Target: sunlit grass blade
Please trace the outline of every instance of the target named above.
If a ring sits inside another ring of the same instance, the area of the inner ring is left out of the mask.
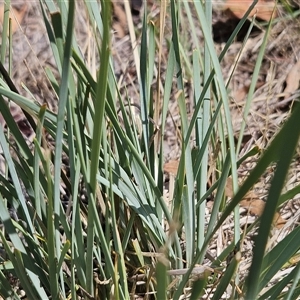
[[[18,197],[18,201],[19,201],[23,210],[24,214],[25,215],[28,228],[28,229],[32,234],[34,231],[34,227],[32,223],[31,219],[26,203],[25,197],[24,197],[20,181],[15,168],[14,165],[12,158],[10,154],[7,142],[2,128],[0,128],[0,143],[2,147],[3,153],[6,160],[11,177]]]
[[[168,278],[167,274],[168,262],[167,258],[162,254],[161,255],[158,259],[158,261],[156,265],[156,279],[158,284],[157,285],[157,299],[167,299],[167,290]]]
[[[50,46],[52,50],[53,56],[55,60],[58,70],[61,74],[62,64],[61,58],[59,50],[59,46],[60,45],[56,44],[57,40],[54,33],[54,29],[52,28],[51,23],[44,6],[45,5],[52,15],[53,14],[57,14],[57,9],[53,1],[43,1],[45,4],[43,5],[42,1],[41,3],[41,10],[46,28],[48,37],[49,37],[50,42]]]
[[[244,107],[244,109],[242,121],[239,132],[239,136],[237,146],[237,153],[238,153],[241,146],[242,140],[244,135],[244,131],[246,126],[246,120],[250,110],[251,104],[256,87],[256,86],[262,65],[262,63],[264,58],[264,54],[267,46],[267,42],[269,37],[271,28],[272,26],[272,22],[270,21],[264,36],[258,55],[253,73],[247,97],[246,103]]]
[[[213,232],[213,230],[218,218],[218,214],[220,209],[221,203],[226,185],[229,172],[230,168],[230,157],[229,153],[228,153],[224,163],[222,173],[220,177],[216,195],[214,201],[214,205],[212,209],[211,215],[208,226],[206,232],[206,238],[210,236],[211,232]]]
[[[0,55],[0,59],[3,64],[4,64],[6,53],[7,48],[7,44],[6,42],[8,37],[9,31],[9,25],[10,7],[10,0],[9,0],[4,3],[3,15],[2,17],[3,23],[2,28],[1,41],[6,41],[2,43]]]
[[[280,196],[278,203],[278,206],[282,205],[284,203],[289,200],[294,198],[298,193],[299,195],[300,189],[300,185],[298,185],[296,186]]]
[[[171,1],[171,10],[172,32],[172,41],[175,57],[175,69],[177,80],[176,80],[178,92],[176,96],[179,109],[181,124],[181,140],[182,145],[180,162],[177,174],[176,185],[176,189],[174,197],[174,213],[176,214],[180,213],[179,206],[184,205],[185,216],[189,216],[190,219],[194,214],[194,179],[193,168],[190,144],[185,144],[184,142],[188,127],[188,118],[184,95],[183,70],[180,54],[180,45],[178,29],[179,23],[178,12],[178,8],[175,1]],[[187,231],[191,229],[191,234],[195,233],[195,226],[189,222],[189,228],[186,228]],[[191,262],[192,253],[189,253],[188,264],[192,263]],[[194,247],[194,240],[186,242],[191,243],[192,250]],[[184,193],[185,201],[181,203],[181,199]],[[184,190],[183,188],[184,182],[186,185]]]
[[[0,295],[6,299],[13,299],[20,300],[20,298],[17,294],[13,289],[7,279],[4,273],[0,269],[0,283],[1,281],[0,288]],[[7,270],[5,264],[5,263],[2,264],[5,266],[5,267],[3,268]]]
[[[35,202],[35,206],[37,213],[40,218],[42,217],[42,210],[45,214],[45,206],[43,201],[41,201],[42,195],[40,189],[40,178],[39,180],[40,174],[39,169],[40,157],[37,149],[35,149],[34,160],[34,173],[33,171],[34,177],[34,191],[35,197],[34,195]],[[40,145],[41,144],[43,129],[43,124],[46,110],[46,106],[42,106],[41,109],[39,116],[39,121],[37,125],[36,138],[36,144]]]
[[[178,300],[188,296],[195,300],[201,298],[206,291],[215,299],[220,299],[231,289],[231,299],[241,297],[294,299],[299,293],[298,243],[294,241],[299,234],[297,226],[271,248],[266,249],[275,210],[298,194],[300,187],[296,186],[281,195],[281,188],[299,135],[296,117],[292,114],[262,153],[256,146],[238,160],[241,145],[237,146],[229,92],[229,81],[235,83],[240,55],[223,79],[223,67],[235,41],[250,12],[259,1],[253,1],[245,15],[238,23],[225,45],[216,46],[212,32],[212,3],[198,1],[181,3],[174,0],[159,5],[146,3],[140,11],[138,25],[133,18],[134,9],[128,1],[122,7],[117,3],[102,1],[81,1],[59,2],[50,0],[39,3],[53,56],[44,74],[59,99],[57,115],[35,102],[40,98],[28,83],[22,85],[27,98],[18,94],[14,80],[0,63],[0,71],[4,79],[0,79],[0,110],[6,123],[0,130],[0,141],[7,170],[0,174],[0,218],[3,229],[1,237],[6,256],[0,256],[0,292],[4,298],[13,297],[17,299],[6,276],[11,273],[20,283],[28,299],[75,299],[79,297],[102,299],[127,299],[137,297]],[[264,215],[246,228],[239,226],[239,203],[270,166],[276,163],[277,167]],[[246,242],[251,238],[254,230],[258,230],[261,245],[256,241],[253,261],[248,280],[239,274],[240,251],[224,269],[225,260],[242,243],[239,236],[241,231]],[[24,136],[20,124],[16,123],[6,104],[7,99],[20,107],[31,120],[33,141]],[[224,223],[234,214],[234,236],[229,233],[227,243],[211,253],[217,230],[228,230]],[[243,118],[247,117],[270,28],[268,27],[260,52]],[[258,158],[258,162],[239,189],[237,183],[237,169]],[[194,265],[201,262],[207,257],[215,269],[202,273],[195,280]],[[118,37],[115,26],[116,8],[122,17],[126,37]],[[228,176],[234,177],[233,198],[226,203],[224,193]],[[171,159],[178,168],[175,176],[166,174],[163,163]],[[246,43],[252,39],[250,32],[254,26],[252,21],[242,43],[237,44],[242,55]],[[126,58],[121,55],[121,75],[115,60],[120,44]],[[1,52],[2,63],[6,63],[8,45],[2,45]],[[276,277],[282,269],[291,273],[275,282]],[[8,31],[4,29],[2,42],[8,40]],[[127,58],[127,45],[133,52],[133,57]],[[179,269],[184,269],[180,275],[170,275]],[[10,69],[12,54],[9,50],[8,64]],[[295,106],[292,110],[300,115],[299,107]],[[213,205],[206,208],[207,199]],[[85,23],[78,24],[82,16]],[[83,43],[79,34],[84,33]]]
[[[216,76],[216,82],[218,85],[220,93],[220,97],[222,101],[225,114],[225,118],[228,134],[230,154],[231,156],[231,165],[233,176],[234,192],[238,189],[236,165],[236,161],[234,137],[231,121],[231,117],[227,92],[218,58],[215,51],[214,46],[212,39],[210,27],[207,21],[205,13],[201,3],[196,1],[195,6],[205,39],[207,47],[207,51],[209,51],[211,59],[212,65],[214,69]]]
[[[187,261],[189,265],[193,258],[195,249],[195,234],[196,236],[195,227],[195,225],[196,227],[194,215],[195,216],[194,206],[190,206],[188,202],[190,201],[189,197],[188,196],[188,190],[186,186],[183,187],[182,200],[181,198],[182,206],[182,219],[184,226],[185,241],[186,245],[185,244],[186,250],[186,261]],[[191,207],[191,211],[188,209]]]
[[[26,294],[32,297],[36,297],[38,295],[43,298],[47,296],[44,290],[41,286],[40,282],[36,274],[29,270],[24,266],[25,262],[33,267],[32,261],[28,261],[30,254],[27,253],[15,229],[8,213],[7,208],[5,208],[3,200],[1,196],[0,207],[0,217],[5,226],[6,230],[9,234],[10,239],[15,247],[14,253],[8,244],[8,243],[1,230],[0,233],[2,242],[5,248],[5,250],[10,260],[14,266],[14,271],[24,286]],[[23,259],[21,256],[22,254],[28,260],[23,263]],[[31,285],[29,280],[35,283],[35,287]]]
[[[254,287],[256,284],[256,290],[258,287],[258,281],[261,268],[260,264],[263,257],[262,253],[265,252],[266,239],[268,238],[269,231],[265,230],[270,228],[276,208],[278,207],[278,200],[280,195],[286,172],[293,154],[300,133],[296,129],[297,117],[300,112],[300,106],[297,104],[290,118],[286,122],[280,131],[275,137],[260,159],[257,164],[224,211],[221,216],[212,233],[206,237],[206,241],[204,246],[208,243],[218,228],[222,225],[224,221],[242,199],[244,196],[257,181],[271,163],[279,159],[284,155],[286,161],[283,162],[279,160],[283,165],[282,167],[283,173],[279,174],[278,182],[276,182],[276,187],[275,191],[273,190],[272,198],[269,197],[270,201],[268,202],[271,207],[264,210],[268,216],[264,221],[265,228],[262,232],[264,244],[262,245],[258,244],[259,251],[256,247],[256,255],[260,257],[258,265],[254,264],[256,266],[252,274],[255,274],[258,278],[251,278],[254,282]],[[250,294],[249,299],[253,298],[257,292],[252,289],[248,291]],[[281,151],[286,151],[286,145],[290,146],[287,157],[287,153],[281,154]],[[195,261],[203,254],[199,251],[195,257]],[[188,279],[189,273],[187,273],[184,278],[181,285],[183,286],[183,282]],[[251,280],[251,288],[253,283]],[[288,141],[287,139],[292,139]]]
[[[297,267],[284,277],[278,282],[269,288],[266,292],[260,294],[258,298],[259,300],[268,299],[272,298],[277,299],[282,297],[283,291],[288,285],[295,277],[297,275],[298,269]],[[300,292],[299,286],[295,292],[296,293],[296,297],[292,299],[297,299],[297,293],[298,293],[298,297]]]
[[[89,186],[90,201],[96,201],[96,193],[99,188],[97,181],[97,177],[99,162],[99,158],[101,143],[101,138],[103,134],[103,126],[105,126],[104,111],[105,111],[107,88],[107,83],[109,62],[110,48],[109,30],[110,18],[110,3],[101,0],[102,12],[102,19],[104,19],[103,26],[103,34],[100,58],[102,61],[98,74],[94,106],[96,116],[94,120],[92,136],[91,153],[91,167],[88,180]],[[86,288],[89,293],[93,294],[93,257],[94,239],[95,233],[94,229],[98,226],[98,233],[102,242],[106,241],[105,240],[99,220],[95,227],[96,210],[96,203],[93,203],[88,206],[88,220],[86,266]],[[110,252],[106,246],[105,255],[108,256]],[[110,263],[109,268],[112,267]],[[119,284],[116,281],[115,284]]]
[[[215,291],[214,291],[212,299],[215,300],[221,299],[223,294],[226,290],[231,281],[234,286],[234,277],[240,261],[241,259],[241,253],[237,252],[227,267],[226,270],[222,276]],[[233,289],[232,293],[234,294],[235,289]]]
[[[257,237],[256,238],[259,242],[255,243],[253,254],[253,262],[250,268],[249,275],[247,279],[247,290],[246,299],[251,299],[256,298],[257,294],[259,291],[259,276],[261,272],[261,267],[263,260],[262,252],[264,253],[275,212],[278,205],[279,198],[284,184],[286,175],[288,171],[295,149],[299,139],[300,130],[296,130],[298,122],[298,114],[300,114],[300,105],[296,105],[292,114],[280,132],[271,144],[271,146],[275,145],[279,148],[273,150],[280,158],[277,164],[277,167],[272,182],[264,211],[262,217]],[[278,141],[280,144],[276,145]],[[256,168],[258,167],[258,163]]]
[[[0,110],[2,114],[4,117],[6,123],[10,130],[10,134],[11,134],[16,138],[16,142],[19,148],[25,156],[26,157],[30,158],[33,156],[32,155],[28,146],[18,127],[11,114],[7,105],[4,100],[2,96],[0,98]]]
[[[117,224],[117,216],[116,216],[118,209],[115,205],[118,205],[118,201],[119,200],[115,199],[112,187],[113,186],[112,167],[110,164],[110,160],[108,160],[106,174],[109,179],[110,185],[107,191],[109,195],[111,208],[112,231],[116,254],[116,260],[119,270],[118,274],[119,278],[115,280],[115,289],[119,292],[115,293],[123,298],[129,298],[128,288],[127,281],[126,269],[123,250],[120,235]],[[103,138],[103,145],[108,149],[108,153],[111,157],[110,147],[111,141]],[[106,133],[106,129],[104,132]]]
[[[263,289],[270,281],[275,274],[281,269],[286,262],[290,260],[293,255],[300,249],[300,243],[297,243],[297,238],[296,238],[299,234],[300,229],[296,228],[273,248],[270,252],[267,253],[263,259],[261,270],[261,274],[259,286],[259,291]]]
[[[147,56],[148,44],[147,21],[147,16],[145,11],[143,22],[141,42],[140,60],[138,65],[137,60],[136,62],[137,68],[140,64],[139,76],[140,80],[141,100],[141,118],[143,130],[143,137],[144,145],[145,149],[144,149],[146,156],[146,161],[148,166],[150,165],[149,156],[149,146],[148,144],[150,140],[149,127],[149,97],[150,95],[148,89],[149,83],[148,85],[147,66]]]
[[[59,93],[59,100],[57,120],[56,137],[55,151],[54,174],[54,187],[53,192],[54,204],[53,206],[54,212],[58,217],[60,214],[60,176],[61,168],[62,146],[63,136],[65,117],[65,111],[68,98],[69,87],[68,83],[70,82],[70,63],[71,51],[73,35],[72,36],[73,30],[75,4],[72,0],[69,3],[69,12],[67,25],[66,32],[66,40],[62,51],[62,44],[60,47],[58,41],[57,43],[62,63],[62,72],[61,83]],[[61,245],[60,238],[60,234],[56,227],[55,230],[55,240],[56,256],[59,257],[60,245]],[[60,40],[63,38],[62,33],[62,28],[58,28],[56,32]],[[63,274],[61,269],[59,272],[61,281],[63,281]],[[64,289],[64,285],[62,285],[63,295],[65,295]]]
[[[190,298],[192,300],[198,300],[203,295],[205,290],[204,290],[207,285],[207,281],[208,277],[209,276],[205,275],[204,276],[198,279],[193,282],[192,291]]]
[[[286,300],[297,299],[295,298],[299,297],[300,293],[299,281],[300,277],[300,264],[297,264],[294,271],[295,271],[295,275],[293,277],[293,282],[284,299]]]
[[[8,98],[14,102],[30,115],[34,115],[37,116],[39,112],[40,108],[37,104],[30,100],[14,92],[13,92],[6,88],[0,87],[0,94]],[[52,114],[47,111],[45,114],[47,119],[52,120],[50,121],[56,122],[56,117]]]

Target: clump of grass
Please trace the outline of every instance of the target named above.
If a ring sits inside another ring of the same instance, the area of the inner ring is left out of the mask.
[[[158,299],[181,299],[185,292],[190,293],[190,299],[198,299],[209,290],[213,299],[219,299],[228,292],[231,298],[261,299],[282,297],[295,300],[299,294],[299,267],[297,262],[290,273],[267,290],[269,280],[297,255],[300,245],[296,238],[300,227],[296,228],[272,248],[266,248],[276,210],[298,192],[299,186],[281,196],[286,175],[299,138],[298,119],[300,107],[296,105],[293,112],[263,153],[254,168],[239,189],[237,169],[241,161],[257,152],[252,150],[241,159],[239,155],[244,124],[237,145],[234,140],[227,88],[221,72],[220,62],[246,18],[242,19],[218,58],[211,35],[211,6],[209,2],[203,6],[201,2],[187,3],[170,2],[170,6],[162,2],[159,26],[148,20],[146,8],[143,17],[143,25],[140,33],[141,41],[135,56],[139,81],[141,132],[135,125],[134,115],[127,108],[130,101],[120,94],[111,60],[111,3],[106,1],[84,3],[97,47],[100,65],[95,78],[87,66],[74,36],[75,2],[61,2],[41,1],[49,38],[60,74],[59,83],[49,77],[59,97],[58,114],[51,114],[44,106],[39,106],[16,92],[2,78],[0,82],[0,109],[12,137],[8,140],[6,131],[0,128],[0,141],[7,166],[7,174],[0,175],[0,218],[4,229],[0,232],[2,250],[0,272],[0,292],[3,298],[19,299],[15,284],[8,280],[11,274],[29,299],[112,299],[129,299],[139,294]],[[240,215],[238,204],[270,165],[276,163],[276,169],[262,217],[253,227],[258,229],[248,274],[239,274],[243,248],[242,241],[250,234],[250,230],[242,230],[239,223]],[[171,93],[176,93],[181,125],[181,152],[170,208],[163,197],[164,132]],[[180,11],[190,16],[192,9],[195,13],[205,39],[204,54],[197,40],[195,22],[191,17],[188,21],[196,47],[192,54],[191,74],[194,87],[194,110],[190,119],[187,113],[184,92],[184,64],[181,58],[186,57],[180,41],[179,29],[181,22]],[[34,121],[32,125],[35,132],[32,149],[27,144],[5,103],[6,98],[23,108]],[[216,257],[209,255],[208,248],[228,217],[234,214],[234,234],[231,243]],[[217,172],[215,184],[207,191],[209,149],[214,148],[219,139],[222,143],[216,157]],[[161,75],[163,30],[168,14],[171,18],[172,38],[167,44],[167,69],[163,80]],[[248,113],[268,36],[268,28],[257,61],[244,114]],[[227,178],[232,175],[234,196],[228,204],[224,201]],[[215,194],[209,222],[205,222],[205,199]],[[55,139],[55,149],[44,139],[44,131]],[[196,148],[190,146],[192,131],[196,131]],[[157,103],[153,99],[153,80],[157,85]],[[68,174],[64,170],[61,158],[68,161]],[[67,204],[61,201],[61,194],[67,195]],[[156,43],[156,30],[158,34],[160,43]],[[161,124],[158,133],[155,124]],[[289,284],[289,291],[283,290]]]

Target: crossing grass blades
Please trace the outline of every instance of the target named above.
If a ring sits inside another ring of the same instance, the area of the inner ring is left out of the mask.
[[[141,128],[134,127],[135,117],[128,108],[130,101],[119,89],[112,64],[111,23],[111,3],[107,1],[92,1],[80,2],[87,13],[91,37],[96,44],[94,56],[99,58],[99,65],[89,66],[76,40],[74,29],[75,1],[40,1],[41,8],[60,78],[56,81],[49,70],[47,74],[59,98],[57,115],[18,93],[9,77],[3,70],[0,82],[0,110],[6,122],[6,129],[0,128],[0,141],[6,166],[0,177],[0,217],[1,221],[0,294],[5,299],[61,299],[169,299],[208,299],[220,299],[224,296],[233,299],[296,299],[300,292],[299,282],[300,270],[297,258],[300,252],[299,226],[293,227],[282,239],[271,247],[267,246],[272,230],[272,222],[277,209],[299,193],[299,185],[284,194],[282,190],[299,138],[299,122],[300,106],[296,103],[291,114],[262,153],[251,149],[240,158],[241,143],[236,143],[233,133],[227,88],[221,72],[220,62],[247,17],[242,19],[226,44],[221,55],[217,56],[211,34],[211,2],[178,2],[171,0],[169,4],[161,1],[159,22],[152,22],[145,6],[141,30],[136,31],[142,42],[137,46],[135,60],[139,87]],[[181,153],[170,204],[164,196],[164,146],[163,137],[170,99],[175,93],[180,115]],[[241,227],[238,204],[271,165],[276,167],[262,216],[250,226]],[[184,88],[185,51],[181,43],[179,31],[182,22],[187,20],[196,46],[190,58],[194,85],[194,110],[190,118],[186,110]],[[15,103],[23,109],[35,135],[29,146],[9,111],[6,99]],[[232,217],[234,232],[230,242],[217,257],[208,250],[228,218]],[[238,167],[246,158],[259,154],[258,162],[242,185],[238,186]],[[209,152],[214,153],[217,139],[223,141],[216,157],[218,171],[212,186],[207,190]],[[241,271],[239,267],[243,259],[243,242],[248,239],[253,242],[253,255],[247,270]],[[262,61],[271,23],[266,26],[265,37],[261,46],[252,79],[255,86]],[[228,176],[232,177],[234,196],[230,202],[223,200]],[[197,41],[196,26],[200,26],[205,40],[204,51]],[[207,223],[206,201],[209,197],[215,199]],[[164,32],[167,17],[171,20],[171,39]],[[269,286],[270,280],[284,269],[290,271],[283,277],[279,277]],[[153,81],[159,91],[154,104]],[[54,146],[45,138],[46,133],[55,141]],[[195,141],[195,148],[189,143],[193,133]],[[61,201],[62,194],[67,195],[67,204]],[[164,62],[162,44],[167,47]],[[183,19],[183,13],[190,17],[192,11],[194,18]],[[166,64],[166,72],[162,75],[162,63]],[[68,162],[68,173],[64,167],[63,160]],[[93,66],[97,68],[96,76],[91,72]],[[7,40],[6,31],[1,40]]]

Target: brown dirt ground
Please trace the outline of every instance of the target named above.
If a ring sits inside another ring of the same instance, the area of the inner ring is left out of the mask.
[[[280,126],[289,115],[294,101],[299,97],[300,68],[299,64],[300,46],[300,39],[299,35],[300,21],[297,17],[292,19],[282,10],[280,20],[273,26],[267,46],[251,106],[250,114],[246,119],[246,130],[243,142],[242,154],[255,145],[264,150]],[[57,107],[57,96],[51,88],[44,71],[44,67],[49,67],[57,77],[57,74],[38,3],[12,0],[16,15],[22,16],[13,36],[13,55],[12,78],[21,94],[32,97],[21,85],[25,84],[32,94],[35,100],[41,103],[46,102],[51,110],[56,111]],[[240,34],[237,40],[231,46],[222,63],[224,78],[228,78],[234,64],[237,63],[235,72],[229,86],[234,127],[237,135],[243,118],[242,111],[248,93],[255,64],[266,28],[258,22],[239,57],[245,30]],[[113,5],[115,13],[114,20],[113,53],[115,70],[120,88],[126,87],[130,97],[138,103],[137,81],[133,55],[132,42],[128,34],[128,17],[123,6],[118,3]],[[180,122],[177,105],[173,94],[169,108],[169,115],[165,137],[165,161],[177,160],[180,155],[180,143],[178,137],[178,129]],[[215,6],[213,16],[213,28],[216,50],[221,51],[226,40],[238,21],[229,11],[224,11]],[[280,213],[286,222],[281,228],[274,228],[273,235],[270,240],[270,244],[274,244],[283,238],[293,227],[298,225],[300,200],[298,196],[283,207]],[[214,257],[220,253],[232,238],[233,230],[233,221],[229,219],[222,229],[216,236],[215,242],[210,247],[210,252]],[[86,37],[90,29],[85,20],[84,12],[78,8],[76,18],[76,33],[82,47],[82,51],[88,55],[91,45],[88,46]],[[255,188],[254,192],[257,199],[264,199],[274,170],[271,167]],[[299,154],[292,165],[285,189],[289,190],[300,182],[299,159]],[[251,240],[245,240],[243,250],[243,258],[241,266],[241,270],[247,271],[251,255],[252,244]],[[188,111],[193,112],[193,96],[191,92],[192,83],[188,77],[185,91]],[[150,16],[154,21],[158,19],[159,11],[159,4],[155,1],[148,1],[148,7]],[[255,159],[250,159],[239,169],[241,181],[251,170],[255,164]],[[242,227],[255,221],[255,216],[250,216],[248,210],[241,208],[243,216],[241,223]],[[136,29],[141,27],[139,15],[140,9],[138,0],[132,11]],[[17,121],[23,121],[23,116],[19,109],[14,106],[13,113]],[[194,45],[189,47],[187,55],[191,54]],[[299,9],[299,3],[294,0],[295,9]],[[203,41],[202,34],[199,28],[199,40]],[[206,214],[209,219],[209,203]]]

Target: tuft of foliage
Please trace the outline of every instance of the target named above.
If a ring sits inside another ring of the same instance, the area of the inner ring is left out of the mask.
[[[94,1],[78,2],[86,12],[97,51],[93,54],[100,63],[89,68],[76,40],[74,29],[75,1],[42,1],[40,5],[59,74],[57,82],[49,71],[49,78],[58,96],[58,113],[54,114],[31,100],[18,94],[7,74],[0,79],[0,110],[6,123],[6,131],[0,126],[0,142],[6,166],[0,177],[0,218],[1,222],[0,293],[4,299],[21,299],[17,288],[24,290],[28,299],[132,299],[136,294],[155,299],[181,299],[187,292],[191,299],[200,299],[210,288],[213,299],[221,299],[226,292],[231,299],[242,297],[246,299],[296,299],[299,295],[299,263],[295,263],[291,272],[268,288],[268,281],[299,254],[298,226],[273,247],[267,246],[276,210],[299,191],[299,186],[283,195],[282,190],[300,135],[299,120],[300,106],[296,104],[290,117],[272,140],[247,178],[239,189],[237,169],[242,160],[257,153],[253,148],[241,158],[239,154],[245,125],[243,124],[236,144],[233,132],[227,88],[222,75],[220,62],[248,16],[241,20],[219,56],[214,47],[211,31],[211,3],[170,1],[169,7],[165,1],[161,2],[159,24],[150,20],[145,6],[140,34],[141,43],[134,50],[139,89],[140,115],[136,116],[128,107],[131,101],[121,93],[113,68],[111,49],[111,1]],[[275,163],[276,168],[262,217],[252,228],[257,229],[251,263],[247,274],[239,272],[242,255],[243,240],[251,234],[251,228],[241,229],[238,204],[269,167]],[[164,134],[170,98],[175,94],[180,113],[181,154],[169,206],[164,197]],[[208,249],[226,220],[234,214],[234,236],[231,242],[218,257],[210,257]],[[12,117],[5,99],[9,99],[25,111],[35,136],[30,147]],[[193,41],[196,46],[191,57],[187,57],[179,32],[182,13],[186,14]],[[271,23],[269,24],[260,51],[244,111],[247,116],[261,65]],[[186,108],[184,90],[185,70],[190,74],[194,92],[194,110],[190,118]],[[209,157],[209,150],[216,153],[217,170],[214,184],[207,190]],[[226,205],[224,197],[228,176],[232,177],[234,198]],[[206,199],[214,194],[214,201],[209,221],[205,222]],[[197,39],[195,19],[200,24],[205,40],[204,50]],[[167,46],[166,73],[162,77],[163,43]],[[171,19],[171,39],[164,32],[167,16]],[[195,131],[195,148],[189,142]],[[156,85],[157,95],[154,102],[153,81]],[[129,22],[132,39],[135,33]],[[217,141],[221,141],[221,146],[217,152]],[[97,67],[97,76],[91,71]],[[211,262],[203,264],[208,256]],[[247,13],[255,6],[255,0]],[[138,127],[137,118],[142,122]],[[5,31],[2,40],[6,40]]]

